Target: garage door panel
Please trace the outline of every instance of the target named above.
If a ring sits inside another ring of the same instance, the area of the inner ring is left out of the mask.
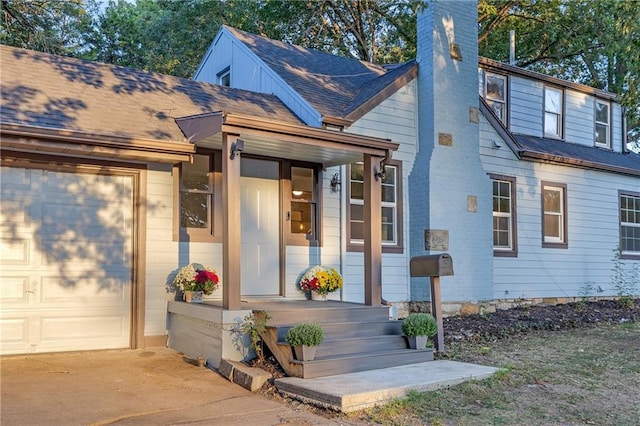
[[[29,276],[2,276],[1,295],[1,300],[3,304],[8,303],[24,304],[28,303],[29,287]]]
[[[0,238],[0,248],[1,264],[6,265],[27,265],[30,261],[30,242],[28,239],[20,238]]]
[[[0,188],[2,203],[0,251],[2,258],[0,305],[2,332],[1,353],[7,354],[130,347],[131,309],[133,208],[133,178],[129,176],[83,174],[3,167]]]
[[[127,288],[125,278],[118,279],[114,278],[81,279],[70,277],[43,277],[40,302],[44,305],[51,304],[57,305],[63,303],[67,306],[86,306],[89,302],[93,307],[121,306],[130,295],[123,290]]]

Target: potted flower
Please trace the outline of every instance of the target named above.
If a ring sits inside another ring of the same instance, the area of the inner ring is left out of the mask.
[[[435,318],[431,314],[423,313],[410,313],[403,321],[402,326],[402,330],[408,341],[410,348],[423,350],[426,348],[429,337],[432,337],[437,334],[437,323]]]
[[[317,346],[323,342],[324,338],[324,332],[320,324],[314,323],[300,323],[290,328],[285,335],[285,339],[289,345],[293,347],[295,356],[296,359],[300,361],[310,361],[314,359]]]
[[[202,303],[203,299],[203,295],[210,295],[219,285],[219,278],[215,270],[197,263],[192,263],[181,268],[173,280],[173,284],[182,291],[186,302],[193,303]]]
[[[310,268],[304,273],[300,279],[299,284],[300,289],[304,291],[310,292],[314,300],[326,300],[326,295],[343,287],[343,278],[337,270],[332,267],[317,265]]]

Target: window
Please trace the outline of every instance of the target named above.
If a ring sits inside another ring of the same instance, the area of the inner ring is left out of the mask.
[[[284,172],[290,172],[291,189],[290,194],[290,208],[287,214],[290,224],[289,228],[290,234],[288,241],[291,244],[317,244],[319,239],[318,232],[319,229],[318,200],[319,189],[318,184],[319,170],[314,166],[293,165]]]
[[[516,222],[515,199],[515,186],[516,182],[515,178],[511,177],[495,175],[489,175],[492,179],[493,189],[493,238],[494,256],[502,256],[517,257],[517,252]]]
[[[542,182],[542,219],[543,247],[568,248],[567,233],[567,219],[566,196],[566,185],[562,184],[547,183]]]
[[[198,151],[191,162],[184,162],[174,168],[175,187],[178,189],[176,223],[174,227],[174,238],[183,241],[214,241],[214,206],[218,204],[214,198],[220,196],[219,191],[214,191],[214,162],[215,158],[213,153]]]
[[[382,243],[384,252],[402,252],[402,230],[401,221],[402,213],[401,208],[402,204],[401,183],[402,176],[400,162],[393,162],[385,165],[384,176],[382,180],[382,210],[381,214],[382,224]],[[361,251],[363,246],[365,233],[364,222],[364,187],[363,162],[350,164],[350,176],[349,195],[350,199],[348,215],[349,236],[348,251]]]
[[[610,147],[610,103],[596,99],[595,104],[595,145],[608,148]]]
[[[217,74],[217,83],[220,85],[230,87],[231,79],[230,81],[231,76],[230,67],[228,67],[224,69],[224,70]]]
[[[562,138],[563,120],[562,114],[563,108],[563,91],[560,89],[549,87],[545,87],[544,96],[545,103],[544,124],[544,135],[548,137]]]
[[[620,247],[621,255],[628,258],[640,259],[640,193],[620,192]]]
[[[479,78],[484,78],[484,81],[481,81],[480,93],[492,109],[495,114],[506,127],[507,123],[507,77],[502,75],[487,72]]]

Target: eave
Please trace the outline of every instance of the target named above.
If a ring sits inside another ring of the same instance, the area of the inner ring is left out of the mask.
[[[399,145],[390,140],[289,123],[277,122],[268,119],[221,112],[178,118],[176,122],[190,142],[206,147],[220,149],[222,145],[222,133],[237,135],[245,142],[244,152],[250,154],[319,163],[326,167],[361,161],[364,154],[382,158],[390,156],[392,151],[397,150]]]
[[[16,124],[0,123],[1,140],[3,149],[10,149],[21,151],[61,155],[88,156],[95,158],[107,158],[132,161],[149,161],[172,164],[183,161],[188,161],[195,150],[195,146],[187,142],[149,139],[108,134],[84,132],[82,131],[31,126]]]

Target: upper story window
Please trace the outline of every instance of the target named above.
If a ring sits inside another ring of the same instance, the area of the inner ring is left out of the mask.
[[[595,145],[603,147],[610,148],[611,132],[610,125],[611,121],[610,104],[611,103],[596,99],[595,104]]]
[[[384,176],[382,180],[382,210],[381,214],[382,224],[382,238],[383,252],[402,252],[402,192],[401,183],[402,177],[401,166],[399,162],[392,161],[391,164],[385,165]],[[348,251],[362,251],[365,233],[364,218],[364,187],[363,162],[350,164],[350,175],[349,196],[350,202],[348,214],[348,232],[349,238]]]
[[[317,244],[319,240],[319,222],[320,218],[318,212],[319,187],[318,183],[319,179],[319,170],[314,166],[294,165],[290,167],[285,167],[285,173],[290,173],[291,190],[290,193],[290,209],[288,214],[290,223],[288,243],[296,245],[305,244]]]
[[[513,257],[517,256],[516,220],[515,197],[515,178],[511,177],[495,175],[490,175],[493,185],[493,238],[494,256],[506,256]]]
[[[544,116],[544,135],[547,137],[559,138],[560,140],[563,136],[563,98],[564,94],[563,90],[553,87],[545,86],[544,93],[544,105],[545,109]]]
[[[484,76],[484,83],[482,89],[482,95],[495,114],[506,127],[507,123],[507,77],[502,75],[486,72]]]
[[[231,83],[231,74],[230,67],[228,67],[224,69],[224,70],[217,74],[217,84],[224,86],[230,87]]]
[[[174,168],[175,187],[177,191],[177,211],[174,227],[174,239],[178,240],[201,241],[214,241],[214,209],[218,204],[214,198],[220,196],[219,191],[215,190],[214,170],[215,156],[213,152],[208,153],[199,151],[193,158],[193,162],[183,162]]]
[[[620,192],[619,203],[620,201],[620,247],[621,255],[627,258],[631,258],[640,259],[640,193]]]
[[[568,248],[567,233],[566,185],[562,184],[550,183],[542,182],[542,221],[543,247]]]

